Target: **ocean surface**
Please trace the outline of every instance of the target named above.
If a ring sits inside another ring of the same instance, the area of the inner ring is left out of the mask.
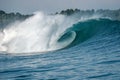
[[[22,22],[18,22],[7,27],[0,33],[0,80],[120,80],[120,21],[104,18],[92,18],[81,20],[72,20],[63,16],[59,15],[55,16],[47,16],[40,13]]]

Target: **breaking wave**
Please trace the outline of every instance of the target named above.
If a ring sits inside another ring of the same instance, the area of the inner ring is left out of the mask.
[[[60,49],[73,47],[85,41],[86,41],[92,37],[110,30],[114,28],[112,27],[116,28],[120,27],[120,22],[118,21],[108,19],[98,18],[90,18],[83,20],[76,20],[72,18],[64,16],[65,15],[48,15],[38,12],[40,13],[37,13],[33,16],[29,18],[24,21],[20,22],[16,22],[6,27],[2,30],[0,32],[0,51],[4,51],[10,53],[20,53],[39,52],[43,52],[55,50],[59,50]]]

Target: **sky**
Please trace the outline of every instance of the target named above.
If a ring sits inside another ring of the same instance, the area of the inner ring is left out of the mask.
[[[70,9],[70,8],[74,9],[76,8],[84,10],[89,9],[119,9],[120,7],[120,0],[0,0],[0,10],[3,10],[7,12],[19,12],[25,14],[30,14],[37,11],[42,11],[47,13],[51,13],[60,12],[61,10]]]

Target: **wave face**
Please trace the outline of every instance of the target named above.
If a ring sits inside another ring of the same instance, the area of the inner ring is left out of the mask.
[[[44,52],[49,51],[62,49],[69,48],[73,47],[82,43],[94,37],[95,36],[102,34],[106,34],[106,32],[118,30],[120,29],[120,23],[119,21],[115,21],[108,19],[99,18],[95,18],[91,17],[92,18],[76,20],[72,18],[69,18],[63,15],[48,15],[38,12],[40,13],[37,13],[33,16],[29,18],[24,21],[20,22],[16,22],[8,26],[2,30],[1,29],[0,36],[0,51],[4,51],[10,53],[20,53],[39,52]]]
[[[76,33],[76,38],[74,40],[68,47],[72,47],[81,43],[91,38],[97,38],[95,36],[101,35],[104,34],[108,34],[109,33],[110,34],[109,30],[110,31],[115,32],[117,29],[119,33],[120,27],[120,21],[115,21],[107,19],[101,18],[98,19],[90,19],[86,21],[80,22],[79,22],[75,24],[71,27],[68,29],[66,30],[71,31],[77,32]]]

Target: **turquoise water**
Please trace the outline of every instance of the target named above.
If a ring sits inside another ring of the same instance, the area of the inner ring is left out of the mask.
[[[9,53],[4,54],[2,54],[6,52],[0,52],[0,80],[120,80],[120,22],[118,21],[114,21],[106,19],[102,19],[98,20],[89,20],[84,22],[80,22],[76,24],[75,24],[70,28],[65,31],[68,32],[74,31],[77,34],[75,39],[70,45],[63,49],[55,51],[46,52],[42,54],[38,52],[34,53],[31,53],[35,55],[19,55],[7,54]],[[59,41],[63,41],[67,38],[71,37],[72,33],[68,33],[70,34],[64,34],[61,38],[65,39],[64,40],[60,39]]]

